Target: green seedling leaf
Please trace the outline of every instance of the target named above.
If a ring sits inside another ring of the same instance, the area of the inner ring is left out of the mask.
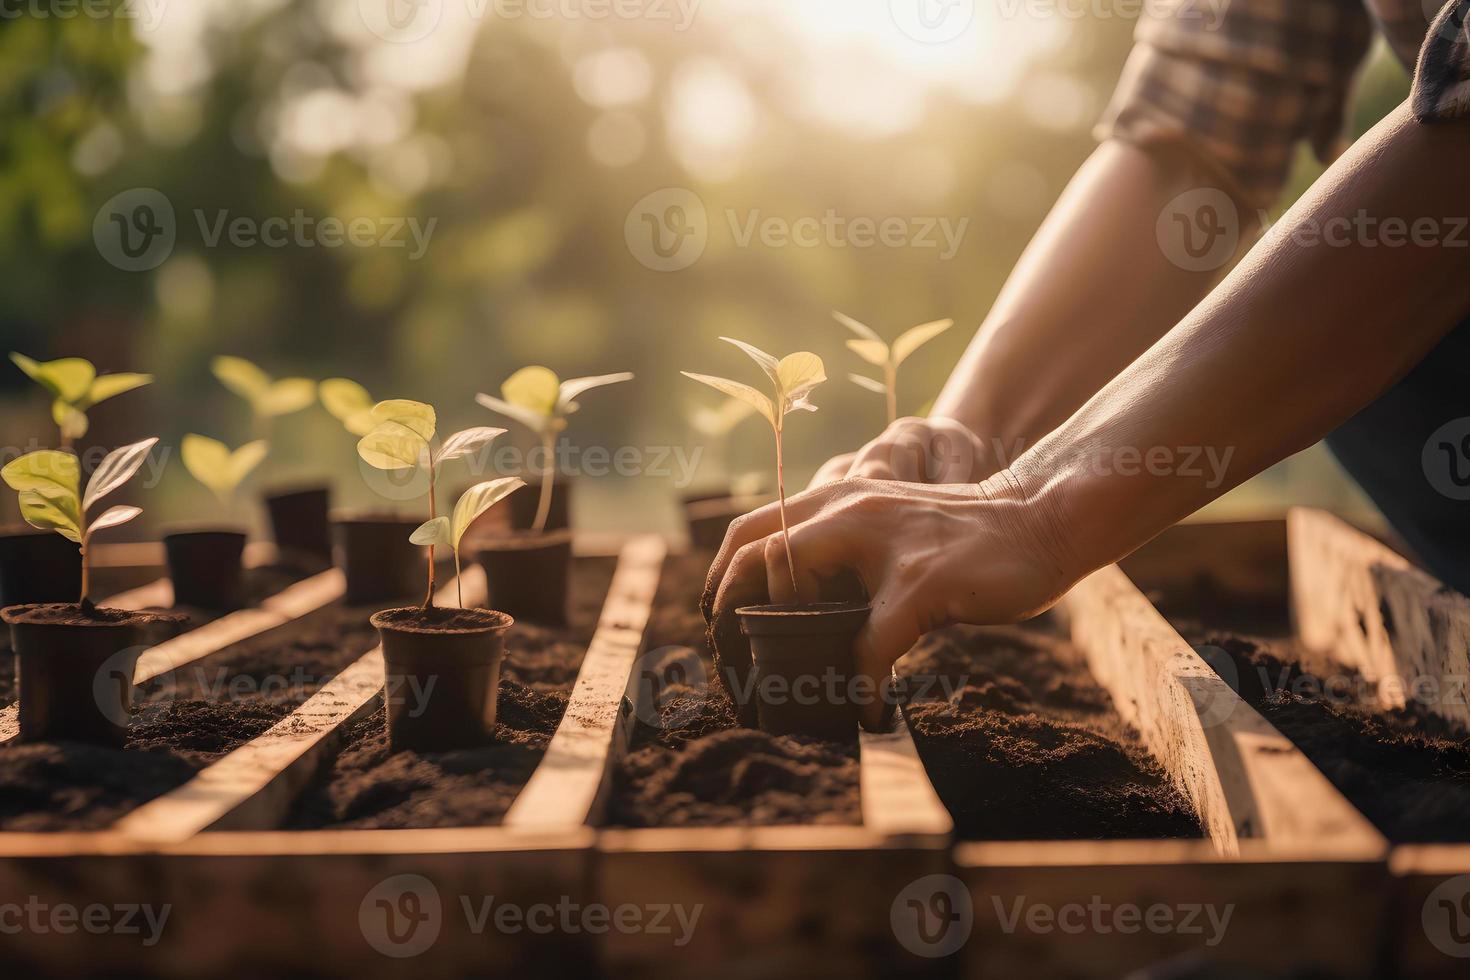
[[[127,483],[137,472],[158,440],[154,437],[112,450],[107,454],[91,476],[82,503],[82,511],[88,510],[98,501]]]
[[[250,361],[235,356],[223,355],[214,358],[211,362],[211,371],[226,388],[252,404],[268,392],[273,380],[261,369]]]
[[[404,399],[392,399],[379,402],[370,412],[376,425],[358,442],[358,454],[364,461],[377,468],[389,471],[412,469],[427,465],[430,458],[430,442],[436,431],[437,418],[434,409],[425,403]]]
[[[434,461],[436,466],[477,452],[507,430],[503,428],[493,427],[475,427],[455,433],[446,439]]]
[[[85,359],[72,357],[43,362],[39,362],[13,351],[10,358],[20,369],[59,400],[74,404],[86,395],[96,375],[95,367]]]
[[[881,341],[860,339],[850,339],[846,341],[846,346],[864,360],[875,366],[883,367],[888,364],[890,356],[890,347]]]
[[[852,317],[838,311],[834,311],[833,316],[840,323],[847,327],[861,339],[883,343],[881,337],[871,328]]]
[[[77,457],[71,453],[57,450],[40,450],[23,455],[0,468],[0,476],[8,486],[19,492],[33,492],[48,499],[79,498],[80,468]]]
[[[423,523],[410,536],[410,542],[415,545],[422,546],[450,546],[452,538],[450,518],[443,516],[439,516]]]
[[[87,393],[78,406],[84,411],[105,400],[152,383],[154,379],[153,375],[140,373],[117,373],[97,377],[92,383]]]
[[[579,406],[576,400],[580,395],[594,389],[632,380],[634,376],[631,372],[619,372],[619,373],[570,379],[560,384],[556,411],[564,416],[577,411]]]
[[[772,401],[767,396],[746,384],[719,377],[683,371],[684,376],[702,383],[746,404],[759,413],[773,426],[777,424],[775,412]]]
[[[457,550],[464,535],[472,524],[490,508],[513,492],[525,486],[525,482],[519,478],[510,477],[483,482],[472,487],[461,496],[454,509],[449,544]]]
[[[743,400],[726,397],[716,409],[698,405],[691,412],[689,418],[690,426],[704,436],[714,438],[725,437],[743,420],[752,416],[756,411],[755,407]]]
[[[84,437],[89,429],[89,421],[85,412],[57,398],[52,405],[52,416],[59,429],[61,437],[64,442],[74,442]]]
[[[476,402],[490,410],[521,423],[543,437],[560,432],[566,427],[566,417],[578,410],[577,397],[596,388],[631,380],[634,376],[628,372],[572,379],[562,382],[554,372],[542,366],[529,366],[516,372],[501,385],[501,398],[482,393],[476,396]]]
[[[375,426],[390,423],[401,426],[416,434],[425,441],[431,440],[435,434],[437,422],[435,410],[425,403],[404,399],[391,399],[377,403],[371,411]]]
[[[208,437],[192,433],[185,436],[181,445],[181,457],[187,471],[200,483],[212,491],[223,501],[227,501],[246,476],[264,459],[268,451],[268,442],[257,440],[243,445],[232,451],[223,443]]]
[[[728,337],[720,337],[722,341],[732,344],[745,353],[761,367],[773,383],[779,385],[780,381],[778,375],[779,363],[777,359],[771,355],[748,343]]]
[[[942,319],[911,328],[896,339],[891,347],[894,366],[899,366],[922,345],[937,337],[952,327],[955,322],[951,319]]]
[[[271,387],[254,405],[257,414],[267,417],[276,417],[296,413],[315,403],[317,387],[312,380],[304,378],[286,378],[274,382]]]
[[[318,397],[327,411],[343,425],[350,434],[360,437],[366,435],[376,424],[371,413],[375,403],[365,388],[356,382],[345,378],[333,378],[322,381],[318,386]]]
[[[886,384],[880,381],[862,375],[854,374],[849,374],[849,379],[854,383],[868,391],[880,394],[886,394],[888,389]]]
[[[808,397],[813,389],[826,380],[824,365],[818,355],[808,352],[799,352],[785,356],[779,363],[777,373],[778,388],[785,407],[784,411],[799,410],[816,412],[816,407],[808,402]]]
[[[543,417],[551,416],[556,413],[560,392],[560,382],[554,371],[542,366],[530,366],[518,370],[501,385],[501,393],[505,400],[511,404]]]
[[[110,507],[87,528],[88,536],[105,529],[115,527],[128,522],[141,515],[142,509],[136,506],[124,505]]]
[[[305,409],[315,401],[317,388],[313,382],[304,378],[273,379],[255,364],[242,358],[226,355],[213,358],[211,369],[218,380],[228,389],[249,403],[254,414],[266,418],[281,416]]]
[[[58,498],[48,497],[35,490],[22,490],[18,496],[21,516],[28,524],[39,529],[56,531],[69,540],[80,544],[82,540],[80,515],[76,510],[76,497]]]

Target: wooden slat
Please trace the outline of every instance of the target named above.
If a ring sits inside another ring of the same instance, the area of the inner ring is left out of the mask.
[[[1470,726],[1470,705],[1466,689],[1470,676],[1470,599],[1448,588],[1384,544],[1324,512],[1299,507],[1288,514],[1292,609],[1297,636],[1304,653],[1304,666],[1323,674],[1346,667],[1359,673],[1372,684],[1381,707],[1404,707],[1409,691],[1420,689],[1431,694],[1421,700],[1424,707],[1451,721]]]
[[[902,712],[897,712],[893,729],[886,733],[860,732],[860,789],[863,826],[887,838],[895,839],[915,835],[948,836],[953,830],[953,820],[932,785],[920,758]]]
[[[1382,838],[1287,738],[1256,712],[1189,646],[1115,565],[1095,572],[1072,590],[1066,600],[1074,643],[1086,654],[1093,674],[1109,692],[1120,716],[1139,731],[1144,742],[1194,808],[1206,832],[1222,854],[1238,855],[1242,839],[1259,838],[1287,851],[1304,852],[1341,849],[1346,853],[1383,851]]]
[[[294,584],[264,600],[259,606],[231,613],[151,647],[140,656],[135,667],[134,684],[140,685],[230,646],[309,614],[341,598],[345,590],[345,579],[340,569],[331,569]],[[12,740],[19,735],[19,704],[13,704],[0,711],[0,746]],[[136,602],[138,589],[131,597],[125,592],[123,602]],[[158,582],[142,588],[155,591]],[[154,592],[143,599],[156,597]]]
[[[633,539],[623,548],[597,627],[582,664],[566,710],[543,759],[505,817],[504,826],[544,829],[566,829],[596,822],[605,803],[620,740],[625,740],[630,713],[627,698],[633,666],[641,649],[666,550],[665,541],[656,535]]]
[[[365,653],[273,727],[201,771],[186,784],[130,812],[112,828],[130,838],[161,844],[183,841],[206,829],[266,829],[279,825],[342,731],[367,713],[384,684],[384,662],[381,645]],[[470,606],[484,603],[487,585],[483,570],[476,566],[462,573],[464,603]],[[453,580],[435,594],[440,603],[455,604],[459,593]]]

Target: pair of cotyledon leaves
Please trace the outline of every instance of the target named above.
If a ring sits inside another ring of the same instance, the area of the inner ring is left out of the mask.
[[[128,482],[137,472],[157,441],[155,437],[115,449],[107,454],[91,476],[84,495],[80,488],[80,466],[77,457],[71,453],[57,450],[43,450],[29,453],[10,462],[0,470],[5,483],[18,492],[22,516],[31,526],[58,532],[68,539],[80,543],[96,531],[126,523],[141,514],[141,508],[133,506],[116,506],[109,508],[89,524],[85,524],[85,514],[93,505]]]
[[[52,416],[64,439],[77,440],[85,436],[89,425],[86,412],[100,402],[151,383],[152,375],[136,373],[98,374],[94,365],[85,359],[72,357],[40,362],[13,351],[9,357],[24,373],[43,387],[52,397]]]
[[[814,388],[826,380],[824,365],[815,353],[797,352],[779,359],[747,343],[731,338],[719,338],[739,348],[761,367],[773,384],[774,398],[746,384],[719,377],[684,371],[685,376],[705,384],[748,405],[767,419],[774,429],[780,430],[783,417],[794,410],[816,411],[816,406],[810,403],[809,396]]]
[[[834,312],[834,318],[858,336],[846,341],[846,346],[865,361],[884,370],[887,377],[893,376],[900,365],[920,347],[949,329],[955,322],[951,319],[939,320],[913,327],[902,334],[890,345],[868,326],[840,312]],[[883,395],[889,387],[885,381],[854,373],[849,375],[850,380],[867,390]]]

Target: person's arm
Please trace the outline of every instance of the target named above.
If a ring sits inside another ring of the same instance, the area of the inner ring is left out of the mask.
[[[860,669],[876,683],[924,632],[950,622],[999,623],[1025,618],[1047,608],[1083,576],[1131,551],[1185,515],[1262,469],[1311,443],[1364,406],[1411,368],[1470,308],[1470,251],[1447,236],[1464,233],[1453,216],[1470,214],[1470,124],[1420,125],[1402,107],[1357,143],[1198,308],[1008,469],[973,487],[936,488],[909,483],[847,480],[810,490],[790,500],[793,546],[805,599],[824,577],[855,568],[872,598],[873,613],[856,642]],[[793,602],[775,508],[767,507],[735,522],[711,571],[705,598],[726,662],[749,656],[728,626],[738,606],[759,601]],[[1383,231],[1327,237],[1328,228],[1363,228],[1359,214],[1438,228],[1441,241],[1386,247]],[[1190,446],[1230,455],[1223,472],[1182,465],[1177,452]],[[1172,469],[1145,465],[1153,449],[1176,452]],[[877,725],[883,705],[864,705],[865,724]]]

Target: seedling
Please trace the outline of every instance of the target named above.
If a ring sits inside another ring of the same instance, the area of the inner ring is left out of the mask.
[[[727,379],[685,371],[681,373],[751,406],[768,420],[773,430],[775,439],[778,501],[783,538],[794,595],[798,592],[796,570],[787,520],[784,481],[783,437],[785,416],[795,410],[814,412],[817,408],[807,399],[813,389],[827,379],[821,358],[811,352],[797,352],[778,359],[745,342],[726,337],[719,338],[737,347],[753,359],[764,371],[773,385],[774,398],[770,398],[753,387]]]
[[[688,418],[690,426],[707,440],[713,440],[719,447],[719,454],[727,471],[729,467],[729,445],[731,434],[740,423],[755,414],[756,410],[750,403],[726,396],[717,407],[697,406],[692,409]]]
[[[513,492],[526,485],[522,478],[508,477],[480,483],[467,490],[456,504],[451,516],[438,516],[424,523],[411,534],[410,539],[415,545],[432,547],[443,546],[450,548],[454,559],[459,607],[464,609],[460,562],[460,543],[468,528],[492,506]]]
[[[446,462],[475,453],[503,432],[504,428],[476,427],[463,430],[445,438],[436,453],[433,447],[437,422],[435,410],[425,403],[403,399],[394,399],[377,403],[370,411],[374,425],[358,442],[358,455],[371,466],[388,471],[421,470],[427,474],[429,520],[413,533],[434,535],[436,540],[428,541],[427,590],[422,609],[432,609],[436,582],[434,560],[437,531],[426,532],[425,528],[436,524],[437,515],[435,490],[439,468]],[[458,536],[453,534],[454,525],[451,521],[451,536],[458,565]]]
[[[502,399],[482,393],[476,396],[477,402],[490,410],[522,423],[538,435],[545,456],[538,506],[532,529],[535,534],[544,531],[551,509],[556,441],[567,426],[567,416],[578,410],[577,397],[596,388],[632,380],[633,374],[626,372],[560,381],[552,370],[539,366],[530,366],[516,372],[501,385]]]
[[[854,373],[849,375],[850,380],[866,390],[885,395],[887,406],[887,419],[890,424],[897,419],[897,376],[900,365],[920,347],[949,329],[955,322],[951,319],[939,320],[913,327],[902,334],[890,346],[870,327],[840,312],[834,312],[834,318],[858,336],[846,342],[847,347],[864,360],[882,370],[883,376],[881,380]]]
[[[318,398],[329,413],[340,422],[349,433],[358,437],[364,436],[376,426],[372,413],[375,402],[365,388],[357,382],[344,378],[332,378],[321,381],[318,387]]]
[[[224,443],[208,437],[192,433],[184,436],[181,446],[181,457],[185,467],[194,479],[211,491],[223,505],[230,506],[240,484],[267,456],[269,446],[265,440],[255,440],[231,450]]]
[[[86,412],[100,402],[151,383],[154,378],[149,374],[125,373],[98,375],[93,364],[85,359],[72,357],[40,362],[13,351],[9,358],[26,374],[44,388],[52,397],[52,416],[59,429],[61,448],[69,448],[88,431],[89,423]]]
[[[88,481],[84,495],[80,488],[80,464],[75,454],[59,450],[40,450],[19,457],[0,469],[0,477],[18,493],[21,516],[34,528],[55,531],[80,546],[82,567],[80,606],[89,615],[95,608],[89,598],[89,547],[92,536],[98,531],[124,524],[142,514],[141,508],[129,505],[112,506],[88,524],[85,513],[96,503],[128,482],[137,472],[158,439],[154,437],[115,449],[103,459]]]
[[[246,401],[251,410],[257,434],[262,434],[271,419],[300,411],[308,407],[316,400],[317,386],[311,379],[294,377],[276,380],[250,361],[234,356],[218,356],[211,363],[212,374],[228,389]]]

